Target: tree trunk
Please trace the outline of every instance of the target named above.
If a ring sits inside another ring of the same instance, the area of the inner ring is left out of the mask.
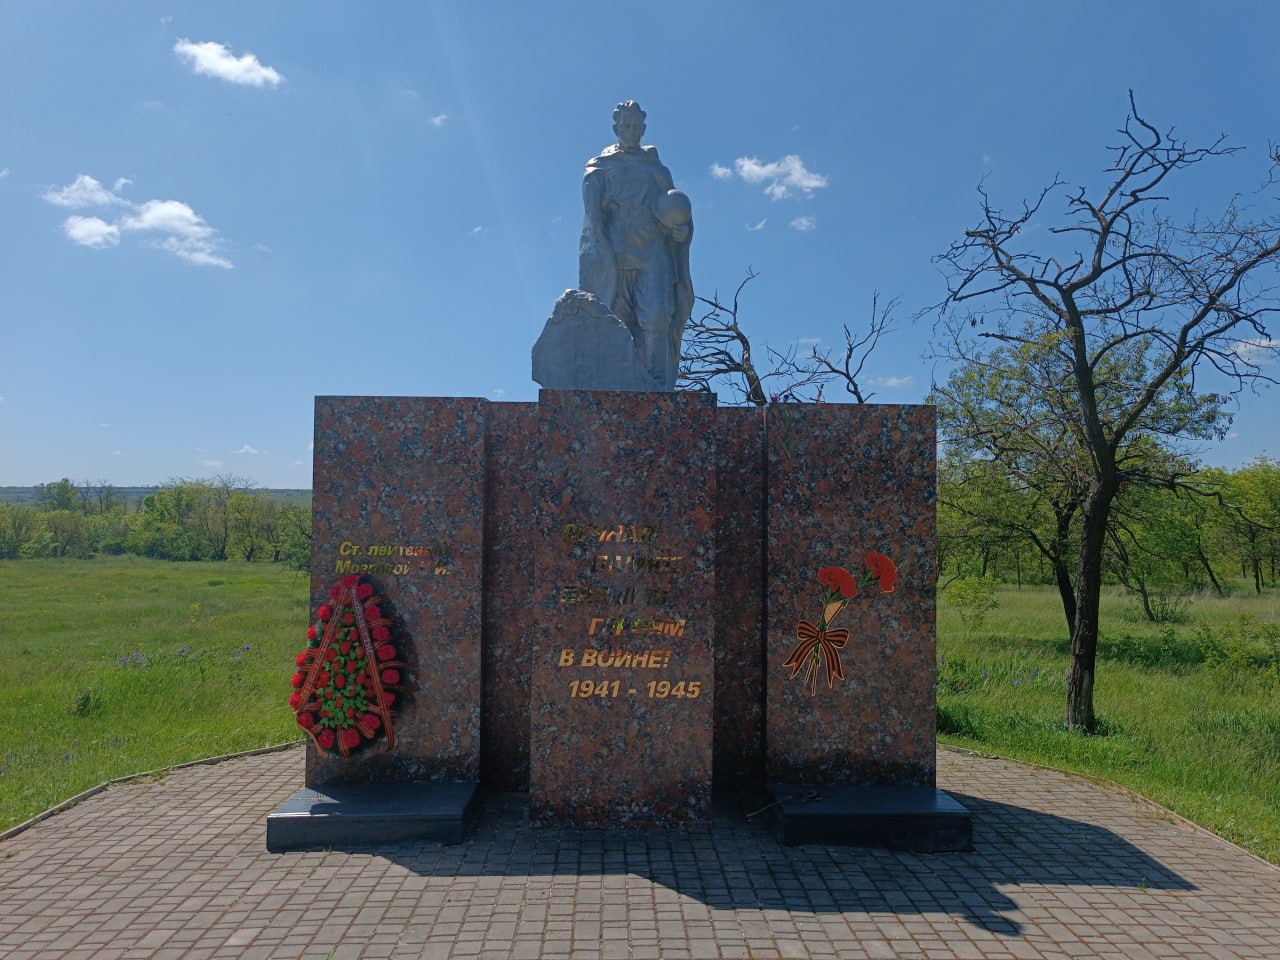
[[[1198,557],[1210,580],[1218,596],[1221,597],[1224,595],[1223,590],[1202,548],[1198,544],[1197,549]]]
[[[1061,599],[1069,633],[1073,633],[1076,619],[1076,600],[1075,591],[1067,565],[1064,557],[1056,557],[1053,562],[1053,572],[1058,591]]]
[[[1066,725],[1068,730],[1093,734],[1097,729],[1093,698],[1095,677],[1104,545],[1109,514],[1115,491],[1103,488],[1092,491],[1082,508],[1082,532],[1076,588],[1075,614],[1071,634],[1072,662],[1068,682]]]

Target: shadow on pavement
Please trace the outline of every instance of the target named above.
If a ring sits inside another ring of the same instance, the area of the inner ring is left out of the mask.
[[[1021,924],[1004,914],[1016,911],[1016,904],[999,889],[1011,885],[1079,886],[1192,890],[1195,886],[1110,830],[1095,825],[952,792],[974,815],[974,851],[965,853],[918,854],[850,847],[780,846],[762,815],[750,820],[733,803],[718,802],[710,826],[684,830],[598,831],[530,827],[527,817],[527,796],[514,794],[487,794],[476,826],[461,845],[403,844],[341,848],[387,859],[424,876],[547,876],[634,875],[716,908],[881,914],[943,913],[959,916],[992,933],[1020,935]]]

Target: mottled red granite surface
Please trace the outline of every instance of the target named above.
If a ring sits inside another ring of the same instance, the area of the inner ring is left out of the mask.
[[[307,786],[347,782],[411,781],[437,779],[476,780],[480,762],[481,623],[485,404],[481,400],[448,398],[317,397],[315,407],[311,594],[313,611],[344,572],[359,573],[386,599],[381,609],[393,618],[393,640],[406,665],[404,693],[396,705],[394,750],[384,752],[380,741],[347,759],[322,755],[308,745]]]
[[[768,428],[768,519],[767,774],[770,782],[929,785],[935,780],[935,422],[931,406],[797,405],[771,407]],[[844,679],[829,684],[825,667],[820,671],[815,693],[784,664],[797,645],[800,620],[816,626],[823,609],[819,569],[837,565],[861,577],[869,551],[880,551],[896,563],[900,574],[892,594],[866,585],[831,624],[851,634],[838,655]]]
[[[535,517],[536,486],[532,476],[537,453],[538,425],[536,404],[494,403],[486,407],[486,504],[484,534],[485,574],[481,778],[485,786],[504,791],[523,792],[529,787],[530,687],[532,668],[530,640],[534,560],[542,546]]]
[[[728,408],[716,410],[717,450],[717,497],[715,513],[716,551],[715,654],[716,678],[714,752],[714,785],[716,790],[737,791],[761,786],[764,774],[765,628],[764,580],[765,542],[765,413],[757,408]]]
[[[711,786],[736,791],[769,782],[932,784],[934,779],[935,432],[932,407],[774,404],[768,410],[717,408],[701,395],[543,391],[537,404],[499,404],[477,399],[317,397],[312,594],[318,604],[343,572],[363,572],[379,589],[408,664],[393,753],[374,745],[349,761],[308,754],[307,783],[464,778],[504,790],[529,790],[537,822],[619,827],[694,822],[706,815]],[[850,632],[837,654],[843,679],[809,684],[784,664],[809,623],[811,632],[823,611],[819,569],[836,565],[861,576],[869,550],[889,555],[901,572],[892,594],[866,584],[828,626]],[[583,666],[584,654],[630,658],[623,665]]]
[[[538,405],[539,426],[537,527],[541,540],[535,561],[529,803],[534,822],[599,827],[665,825],[698,822],[708,816],[711,793],[714,665],[714,514],[716,502],[715,411],[712,398],[690,394],[649,394],[543,390]]]

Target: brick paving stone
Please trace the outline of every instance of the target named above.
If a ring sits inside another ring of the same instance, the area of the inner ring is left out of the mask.
[[[781,848],[763,825],[726,806],[704,828],[634,833],[532,829],[522,796],[488,796],[479,828],[461,845],[383,844],[354,850],[269,854],[264,849],[265,816],[302,783],[301,750],[176,771],[163,779],[118,785],[0,844],[0,958],[138,957],[409,958],[632,960],[938,957],[1068,960],[1079,957],[1280,959],[1280,871],[1137,798],[1068,774],[949,751],[939,752],[939,781],[975,815],[975,851],[934,856],[817,846]]]

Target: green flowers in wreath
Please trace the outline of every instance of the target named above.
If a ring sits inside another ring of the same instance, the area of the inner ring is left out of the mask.
[[[291,678],[294,691],[288,700],[297,722],[319,750],[326,753],[338,752],[343,757],[385,733],[387,750],[394,745],[392,705],[396,702],[404,667],[391,640],[388,618],[383,617],[372,583],[361,583],[356,575],[347,575],[331,589],[329,602],[319,605],[316,620],[307,630],[307,646],[295,661],[299,669]]]

